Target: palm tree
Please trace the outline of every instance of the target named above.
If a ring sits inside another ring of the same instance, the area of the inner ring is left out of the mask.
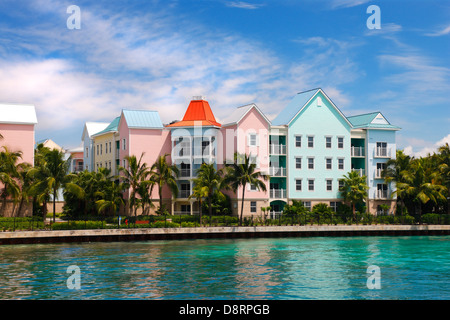
[[[235,153],[234,158],[234,162],[230,164],[228,162],[226,165],[226,171],[224,181],[224,185],[230,187],[235,193],[242,186],[242,195],[241,212],[240,216],[239,225],[242,225],[243,215],[244,202],[245,198],[245,189],[248,184],[253,185],[259,190],[266,191],[266,185],[264,181],[268,181],[268,176],[256,170],[256,164],[251,161],[249,155],[243,154]]]
[[[68,170],[68,161],[64,160],[64,156],[63,152],[56,149],[50,150],[47,148],[43,148],[42,151],[38,158],[38,166],[30,169],[29,174],[36,179],[30,189],[30,192],[35,195],[45,204],[49,196],[52,195],[53,199],[53,223],[56,219],[56,200],[58,196],[58,191],[65,188],[70,189],[72,193],[77,194],[81,197],[84,195],[84,191],[78,186],[70,181],[70,175],[67,174]]]
[[[404,177],[410,169],[411,157],[407,155],[401,150],[397,150],[395,159],[389,159],[386,163],[386,167],[381,173],[386,183],[396,182],[396,186],[395,190],[392,194],[392,196],[397,195],[397,199],[400,203],[400,209],[401,215],[403,214],[404,200],[407,195],[405,189],[406,185],[406,181]]]
[[[356,217],[356,204],[359,203],[364,202],[368,195],[367,191],[369,188],[366,183],[366,176],[360,176],[358,172],[352,171],[339,180],[343,182],[343,184],[339,189],[341,196],[345,199],[343,200],[352,204],[352,209],[354,220]]]
[[[114,181],[109,181],[106,187],[100,191],[95,194],[101,198],[95,202],[99,213],[108,212],[115,214],[122,205],[124,205],[123,194],[122,194],[126,186],[122,183],[117,183]]]
[[[135,155],[125,157],[128,163],[128,168],[120,167],[118,171],[123,173],[122,178],[125,185],[130,188],[129,205],[130,211],[133,211],[134,207],[134,214],[136,217],[137,211],[138,203],[136,195],[137,195],[140,188],[140,184],[144,182],[147,178],[150,173],[148,167],[146,163],[142,163],[142,157],[145,155],[142,153],[138,161]]]
[[[18,151],[14,152],[9,151],[7,147],[3,145],[2,150],[0,153],[0,181],[3,185],[3,187],[0,191],[0,196],[2,199],[2,211],[6,211],[6,206],[7,198],[10,196],[13,200],[15,204],[20,195],[20,187],[17,181],[19,177],[19,173],[17,169],[17,163],[22,156],[22,152]]]
[[[207,186],[203,186],[200,184],[196,185],[194,185],[192,194],[189,197],[189,199],[195,198],[198,200],[199,204],[199,217],[200,225],[202,225],[202,199],[206,197],[208,197],[209,191],[208,187]]]
[[[411,170],[403,174],[406,181],[404,188],[406,194],[412,197],[415,206],[415,210],[419,217],[419,221],[421,221],[422,205],[428,203],[428,201],[432,201],[432,203],[436,204],[440,201],[445,201],[446,199],[444,195],[445,187],[439,183],[438,173],[433,168],[430,157],[414,159],[411,162]]]
[[[450,213],[450,148],[448,143],[446,143],[446,144],[440,147],[438,151],[439,151],[439,171],[441,175],[443,182],[447,189],[447,210],[449,215]]]
[[[219,169],[217,171],[213,164],[209,164],[203,163],[197,171],[197,177],[193,179],[194,185],[199,187],[197,188],[204,188],[207,192],[208,207],[210,220],[212,216],[212,199],[213,195],[216,191],[220,191],[223,187],[223,170]]]
[[[19,181],[20,188],[19,205],[17,211],[17,213],[18,217],[21,213],[23,206],[24,202],[29,203],[30,197],[31,196],[30,191],[31,185],[33,181],[32,180],[28,174],[32,167],[31,164],[27,163],[19,163],[21,164],[17,165]]]
[[[163,186],[167,185],[171,191],[174,198],[176,198],[178,194],[178,187],[176,178],[179,176],[179,170],[176,165],[172,165],[168,163],[167,158],[168,154],[165,154],[158,157],[154,164],[152,165],[151,170],[151,180],[155,182],[158,187],[159,195],[159,213],[161,214],[163,213],[162,194]]]

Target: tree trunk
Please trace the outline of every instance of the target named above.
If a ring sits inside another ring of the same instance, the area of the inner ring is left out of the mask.
[[[212,204],[211,206],[212,201],[211,198],[212,198],[211,194],[208,198],[209,212],[210,221],[210,225],[211,227],[212,217]]]
[[[242,200],[241,207],[241,212],[239,225],[242,226],[243,218],[244,201],[245,191],[245,185],[243,185],[242,199],[241,202]]]
[[[55,210],[56,212],[56,196],[57,190],[54,190],[53,199],[53,223],[55,223],[55,219],[56,215]]]
[[[354,202],[352,205],[353,216],[355,223],[356,221],[356,207]]]

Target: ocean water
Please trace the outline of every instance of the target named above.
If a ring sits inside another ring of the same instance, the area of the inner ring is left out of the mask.
[[[311,299],[330,300],[376,299],[385,300],[450,300],[450,236],[423,236],[395,237],[332,237],[184,240],[132,242],[13,245],[0,246],[0,299],[42,299],[51,300],[94,299],[98,300],[121,299],[181,299],[296,300]],[[374,265],[378,273],[370,272]],[[70,272],[74,265],[77,273]]]

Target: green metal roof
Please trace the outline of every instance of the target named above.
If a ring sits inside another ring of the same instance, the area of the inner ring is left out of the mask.
[[[351,122],[354,129],[362,128],[383,129],[387,129],[398,130],[401,128],[400,127],[392,125],[384,116],[381,112],[371,112],[373,113],[361,114],[363,115],[350,116],[346,118]],[[381,115],[386,122],[387,123],[374,123],[375,118],[379,115]]]
[[[106,133],[113,132],[118,130],[118,128],[120,117],[116,117],[105,129],[93,135],[96,136],[101,135]]]

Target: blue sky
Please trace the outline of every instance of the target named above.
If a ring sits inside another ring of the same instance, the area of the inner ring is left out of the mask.
[[[269,118],[274,118],[297,92],[321,87],[347,116],[380,110],[391,123],[403,128],[397,135],[398,146],[411,154],[422,155],[435,150],[436,145],[450,140],[450,1],[391,0],[382,1],[350,0],[258,0],[234,1],[224,0],[160,1],[154,0],[112,1],[1,0],[0,5],[0,102],[31,103],[36,106],[39,124],[36,129],[36,140],[49,138],[68,149],[80,145],[84,123],[88,121],[112,121],[123,108],[158,110],[164,123],[181,118],[192,96],[205,95],[219,121],[224,118],[236,107],[255,102]],[[81,11],[81,30],[67,29],[67,7],[77,4]],[[370,15],[366,11],[370,5],[377,5],[381,12],[381,29],[368,29],[366,23]]]

